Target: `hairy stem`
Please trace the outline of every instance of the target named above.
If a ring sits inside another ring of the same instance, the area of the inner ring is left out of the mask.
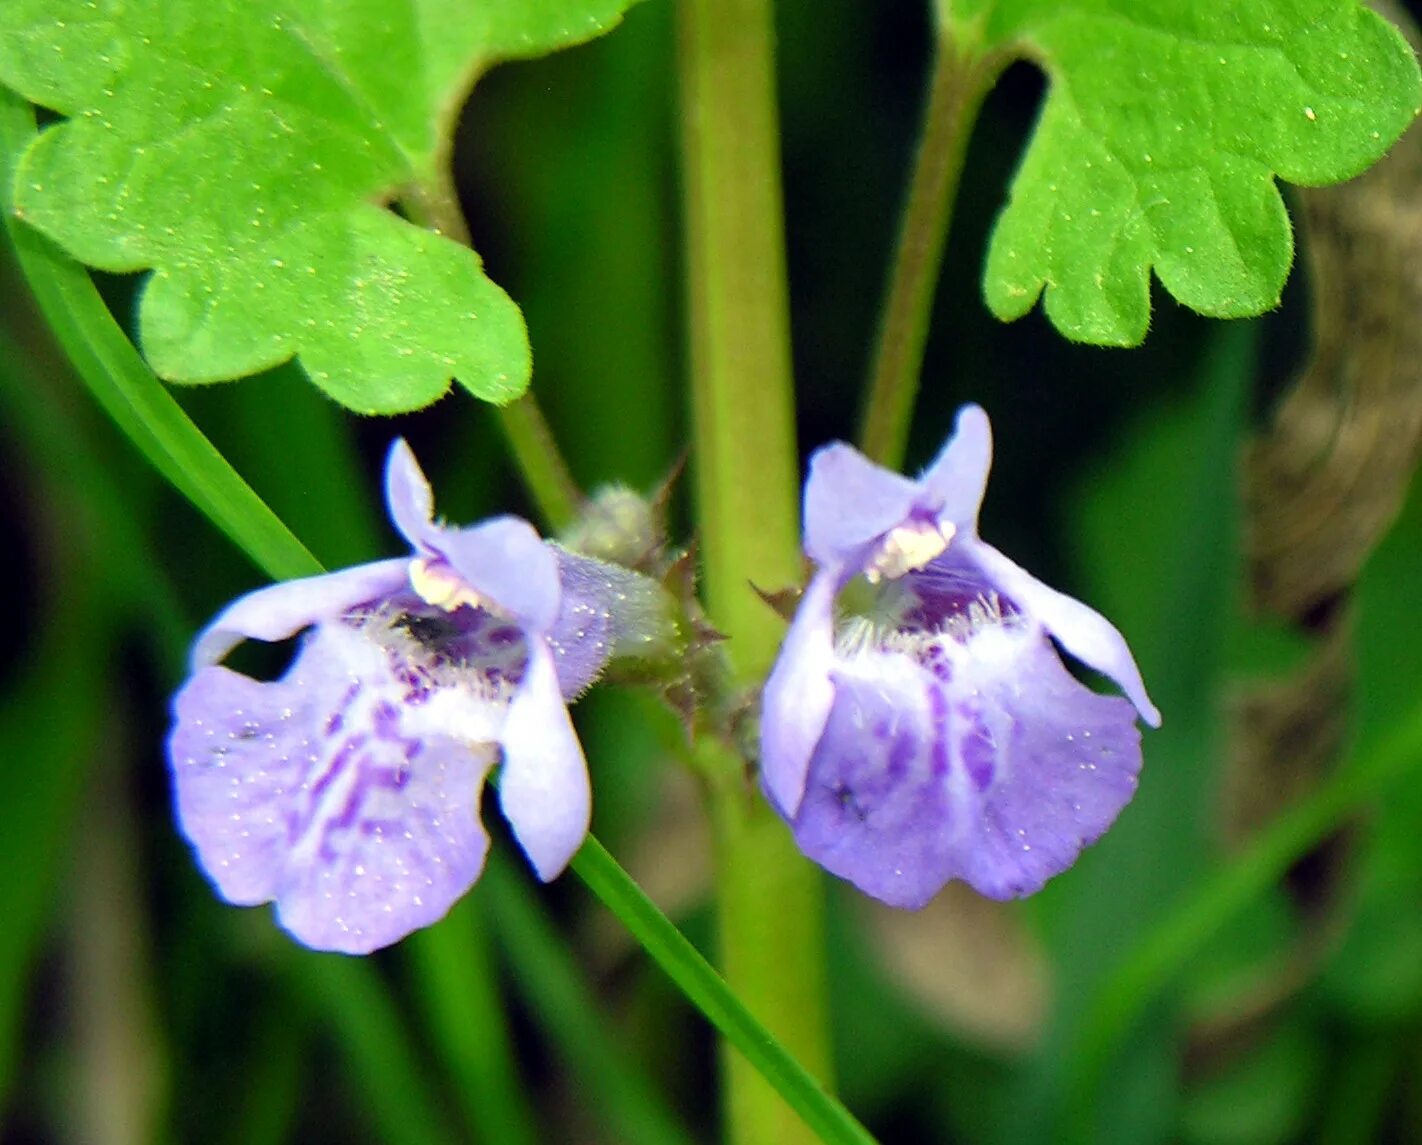
[[[963,47],[944,18],[938,34],[921,135],[895,253],[870,376],[860,432],[860,447],[868,456],[891,469],[901,467],[914,406],[935,293],[968,140],[982,100],[1001,65],[996,59],[980,57]]]
[[[798,465],[795,441],[773,60],[771,0],[680,0],[681,104],[697,496],[706,601],[711,620],[725,635],[734,683],[748,688],[764,678],[776,654],[782,627],[751,588],[793,585],[802,575],[797,522]],[[784,1045],[822,1079],[828,1075],[829,1059],[823,983],[822,890],[818,874],[795,850],[786,831],[746,779],[746,761],[733,751],[706,743],[702,750],[716,828],[718,936],[721,966],[733,990]],[[743,1058],[728,1049],[724,1055],[726,1138],[737,1145],[791,1145],[816,1139]]]
[[[495,414],[515,464],[545,526],[556,532],[572,523],[583,497],[531,391],[511,403],[495,408]],[[439,175],[411,187],[401,201],[411,219],[463,245],[471,246],[471,237],[451,180],[443,168]]]

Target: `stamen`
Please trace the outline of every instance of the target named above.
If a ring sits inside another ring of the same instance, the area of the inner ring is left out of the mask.
[[[945,551],[956,533],[956,526],[950,522],[940,524],[930,521],[911,521],[893,529],[885,537],[864,573],[866,580],[871,584],[878,584],[883,579],[896,579],[911,571],[921,569]]]
[[[835,642],[837,656],[847,659],[864,652],[878,649],[884,642],[886,635],[885,629],[868,618],[855,616],[846,619],[837,632]]]
[[[1004,628],[1009,626],[1017,614],[1004,607],[999,593],[988,591],[967,602],[962,611],[944,617],[942,631],[965,644],[974,634],[988,628]]]
[[[409,572],[411,586],[415,593],[428,603],[445,611],[452,612],[465,605],[475,609],[479,608],[505,619],[507,615],[488,599],[481,596],[449,567],[444,561],[421,557],[411,561]]]

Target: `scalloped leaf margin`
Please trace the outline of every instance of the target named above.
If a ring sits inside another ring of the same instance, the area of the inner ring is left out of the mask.
[[[1256,315],[1276,306],[1292,260],[1292,230],[1275,178],[1310,187],[1351,179],[1381,157],[1414,119],[1422,102],[1422,84],[1415,55],[1396,28],[1353,0],[1006,0],[952,5],[944,31],[983,52],[1033,59],[1048,73],[1049,92],[991,239],[983,283],[988,306],[1003,321],[1022,317],[1042,298],[1046,314],[1059,331],[1072,340],[1123,347],[1141,343],[1148,329],[1152,270],[1173,297],[1202,314],[1224,318]]]
[[[172,382],[200,383],[240,378],[297,356],[313,383],[341,404],[360,413],[393,413],[423,407],[446,393],[452,377],[481,399],[502,403],[526,390],[532,365],[524,321],[515,303],[485,275],[476,252],[391,211],[392,201],[416,208],[446,187],[449,140],[460,107],[477,78],[498,61],[543,55],[613,28],[631,0],[202,0],[5,0],[0,7],[0,83],[67,118],[48,127],[21,157],[15,191],[17,213],[80,260],[111,272],[153,271],[141,295],[137,324],[144,353],[159,374]]]

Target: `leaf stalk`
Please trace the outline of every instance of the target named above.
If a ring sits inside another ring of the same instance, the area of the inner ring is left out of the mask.
[[[571,525],[584,498],[531,390],[507,405],[495,407],[495,416],[511,455],[544,526],[554,533]],[[471,237],[451,177],[443,167],[438,173],[408,189],[401,203],[414,221],[465,246],[471,246]]]
[[[890,469],[902,467],[930,322],[933,299],[941,268],[967,146],[984,97],[1003,64],[996,56],[981,56],[961,42],[944,15],[939,25],[922,128],[891,271],[867,388],[859,439],[864,454]]]

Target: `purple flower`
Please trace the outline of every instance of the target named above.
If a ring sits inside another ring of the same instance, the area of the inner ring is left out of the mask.
[[[1043,584],[977,536],[977,520],[991,462],[990,423],[979,406],[966,406],[941,454],[918,482],[884,470],[847,445],[834,443],[814,455],[805,494],[805,547],[816,566],[763,695],[761,781],[806,855],[876,898],[901,907],[921,908],[951,879],[962,879],[988,897],[1003,899],[1033,893],[1102,834],[1133,795],[1141,758],[1136,712],[1154,727],[1160,722],[1122,635],[1097,612]],[[1053,639],[1079,661],[1113,680],[1130,700],[1098,694],[1075,680],[1060,661]],[[867,612],[835,627],[834,610],[841,591],[860,575],[874,590]]]
[[[503,516],[466,529],[435,523],[430,489],[406,443],[398,441],[390,452],[385,487],[391,517],[415,550],[412,555],[264,588],[234,602],[197,638],[192,657],[193,673],[174,700],[175,724],[169,744],[179,822],[221,897],[242,906],[274,901],[280,923],[308,947],[352,953],[369,953],[439,919],[479,876],[489,842],[478,816],[482,786],[489,769],[502,759],[500,806],[538,874],[546,881],[560,873],[587,834],[591,795],[585,761],[564,703],[592,681],[625,631],[612,606],[630,594],[627,573],[548,544],[523,520]],[[218,663],[241,640],[280,641],[307,629],[294,661],[279,680],[260,682]]]

